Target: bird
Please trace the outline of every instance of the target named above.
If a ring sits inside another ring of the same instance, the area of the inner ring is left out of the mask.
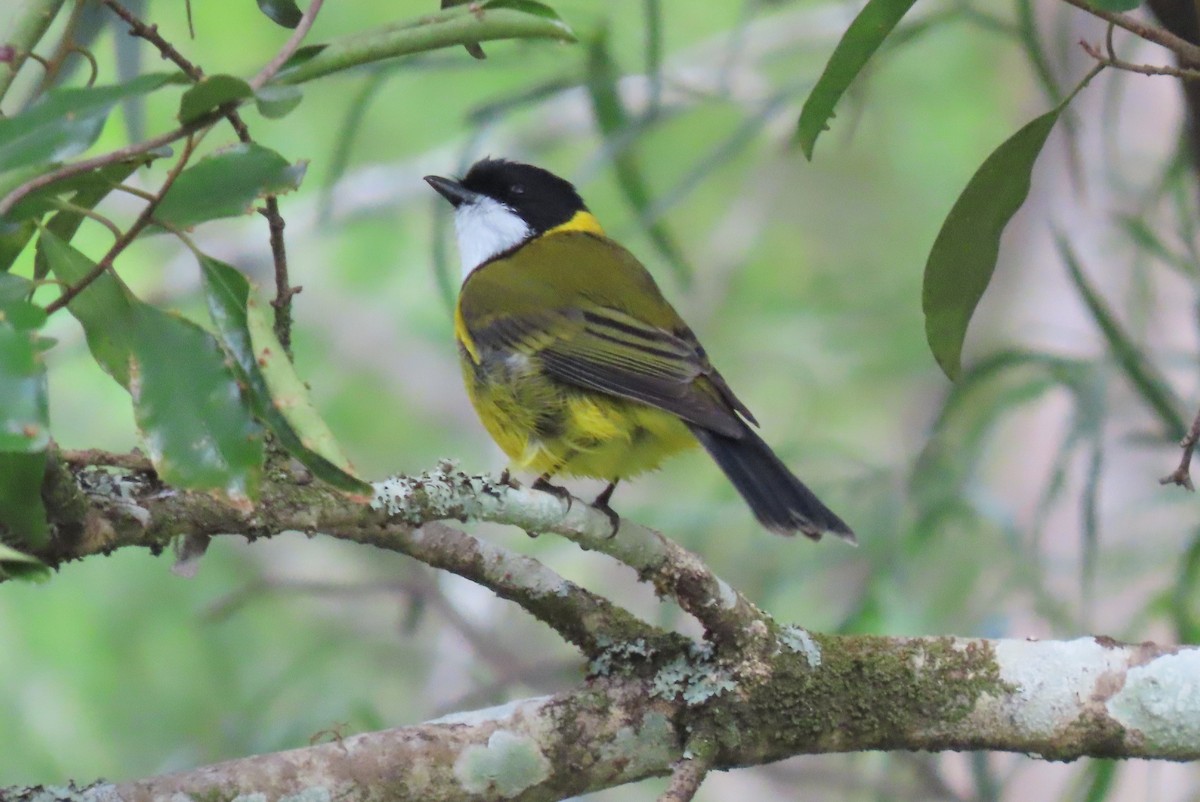
[[[533,486],[571,499],[564,489],[550,483],[553,477],[591,477],[609,482],[592,504],[620,527],[610,501],[618,481],[658,468],[666,458],[698,444],[707,451],[766,529],[782,535],[802,534],[816,541],[826,532],[855,543],[855,533],[788,469],[754,429],[758,422],[713,365],[696,336],[665,297],[649,272],[632,253],[607,235],[572,183],[548,170],[522,162],[488,157],[478,161],[459,179],[430,175],[423,179],[453,206],[455,235],[463,274],[454,314],[454,329],[467,393],[486,430],[511,460],[510,467],[540,475]]]

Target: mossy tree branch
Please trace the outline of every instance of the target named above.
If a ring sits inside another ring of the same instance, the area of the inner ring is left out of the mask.
[[[626,521],[612,539],[607,517],[579,503],[568,506],[552,495],[457,472],[447,465],[424,476],[380,484],[376,508],[275,467],[254,510],[246,511],[207,495],[166,489],[139,459],[85,451],[54,462],[44,491],[56,534],[38,556],[54,565],[132,545],[161,550],[172,537],[240,534],[252,539],[290,530],[316,532],[401,552],[467,577],[518,603],[577,645],[591,658],[589,681],[566,693],[278,754],[250,757],[164,777],[88,787],[78,799],[141,800],[170,798],[175,791],[212,800],[259,792],[269,801],[308,791],[346,799],[555,799],[680,770],[697,733],[703,733],[703,767],[721,769],[766,763],[797,754],[870,750],[1003,750],[1065,760],[1086,756],[1200,759],[1200,695],[1190,691],[1200,673],[1200,649],[1083,638],[1070,642],[820,635],[777,623],[752,607],[731,631],[740,638],[697,644],[653,628],[608,601],[565,581],[536,561],[475,539],[435,519],[447,517],[501,521],[540,531],[559,531],[620,556],[652,579],[695,570],[699,579],[682,600],[735,612],[741,603],[693,556],[663,547],[660,536]],[[8,789],[0,799],[19,798],[24,789]]]
[[[794,650],[786,643],[719,683],[702,659],[664,667],[651,677],[606,676],[569,691],[393,730],[361,734],[310,747],[235,760],[175,774],[117,784],[101,782],[82,788],[0,789],[0,799],[67,799],[77,802],[141,802],[180,798],[223,800],[254,793],[266,802],[297,796],[346,800],[554,800],[669,773],[684,755],[686,732],[705,729],[715,734],[703,758],[719,769],[767,763],[793,755],[866,750],[999,750],[1031,753],[1062,761],[1084,756],[1195,759],[1200,756],[1200,700],[1177,689],[1200,668],[1200,650],[1121,644],[1091,637],[1068,642],[850,636],[817,636],[809,649]]]

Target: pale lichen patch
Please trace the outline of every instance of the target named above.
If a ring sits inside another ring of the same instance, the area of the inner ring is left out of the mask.
[[[1172,754],[1189,753],[1200,740],[1200,651],[1190,650],[1174,654],[1164,655],[1128,671],[1124,685],[1107,703],[1109,714],[1126,729],[1139,733],[1150,751]]]
[[[454,775],[467,793],[494,793],[503,798],[511,798],[549,778],[552,766],[533,738],[506,730],[497,730],[490,736],[486,745],[473,744],[463,750],[454,764]]]
[[[819,645],[812,637],[807,630],[795,625],[788,625],[780,628],[779,639],[780,644],[786,648],[803,656],[810,667],[817,668],[821,666],[822,660],[822,653]]]
[[[1104,685],[1113,672],[1122,672],[1126,664],[1120,651],[1106,648],[1091,637],[1061,642],[1048,642],[1005,640],[996,642],[994,649],[1001,680],[1012,687],[1017,702],[1009,707],[1019,727],[1027,733],[1041,737],[1051,737],[1067,726],[1078,717],[1081,705],[1098,697],[1098,686]]]

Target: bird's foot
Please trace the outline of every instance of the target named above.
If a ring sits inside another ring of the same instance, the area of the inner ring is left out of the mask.
[[[612,528],[608,536],[610,539],[616,535],[620,526],[620,515],[610,506],[609,502],[616,486],[617,482],[613,481],[593,500],[591,507],[605,514],[608,518]]]
[[[532,489],[548,493],[566,503],[566,511],[569,512],[573,502],[573,497],[567,489],[561,486],[553,485],[549,480],[549,475],[542,475],[531,485]]]

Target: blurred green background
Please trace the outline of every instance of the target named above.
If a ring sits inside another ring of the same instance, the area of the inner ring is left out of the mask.
[[[505,461],[478,424],[461,388],[448,305],[459,275],[447,208],[419,177],[458,172],[483,154],[532,161],[571,178],[609,231],[644,259],[786,462],[859,532],[861,547],[780,539],[761,530],[731,487],[701,452],[619,489],[613,506],[702,554],[717,572],[778,618],[823,631],[1065,638],[1093,631],[1128,639],[1195,640],[1195,499],[1156,484],[1178,455],[1125,384],[1048,243],[1052,225],[1073,239],[1130,328],[1187,399],[1195,399],[1195,278],[1170,271],[1118,223],[1125,214],[1144,219],[1169,248],[1190,254],[1191,177],[1174,163],[1178,110],[1173,85],[1103,77],[1081,98],[1073,132],[1059,131],[1039,163],[1033,197],[1006,236],[999,275],[968,340],[967,362],[976,366],[955,394],[926,349],[919,292],[924,261],[946,211],[979,162],[1012,131],[1049,106],[1020,29],[1022,4],[921,3],[857,85],[809,164],[789,143],[801,102],[855,9],[841,2],[552,2],[581,43],[488,43],[484,62],[458,48],[338,75],[306,85],[303,105],[280,121],[246,114],[256,140],[310,166],[301,191],[281,198],[296,296],[295,358],[319,408],[364,476],[421,471],[450,456],[468,471],[500,470]],[[130,550],[68,566],[43,586],[6,583],[0,598],[0,785],[145,776],[567,688],[583,677],[579,656],[514,606],[398,555],[295,534],[247,545],[241,538],[217,539],[193,581],[170,574],[170,559]],[[854,755],[805,758],[710,778],[698,798],[883,799],[1188,799],[1199,787],[1194,769],[1142,763],[1051,765],[1015,756]],[[53,430],[61,447],[126,450],[137,444],[127,394],[92,363],[77,323],[61,313],[49,325]],[[183,5],[158,0],[142,12],[208,73],[253,74],[288,37],[250,2],[193,5],[195,39],[189,38]],[[656,622],[695,632],[693,624],[612,561],[554,538],[474,525],[470,531],[531,555]],[[206,320],[195,261],[172,238],[144,237],[117,265],[143,298]],[[198,244],[271,286],[266,224],[257,217],[200,226]],[[1052,73],[1068,88],[1089,66],[1071,47],[1089,21],[1047,2],[1032,10]],[[312,32],[313,42],[429,12],[426,1],[328,3]],[[166,130],[178,99],[165,91],[110,119],[98,150]],[[599,80],[600,47],[616,68],[629,124],[604,136],[585,85]],[[93,46],[104,82],[115,82],[115,52],[139,45],[102,12]],[[111,242],[103,227],[86,225],[75,244],[95,257]],[[618,161],[644,182],[649,202],[640,209],[618,176]],[[661,782],[595,795],[604,800],[652,798]],[[114,197],[102,209],[120,219],[137,205]],[[219,126],[204,146],[235,141]],[[142,63],[156,70],[157,54],[141,46]]]

